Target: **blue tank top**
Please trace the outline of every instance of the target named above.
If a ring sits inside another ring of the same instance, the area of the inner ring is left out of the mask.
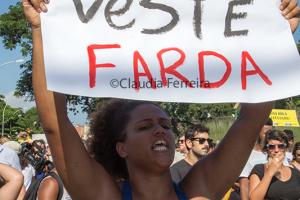
[[[132,192],[131,192],[132,190],[130,185],[128,181],[124,181],[122,187],[122,200],[132,200]],[[175,190],[176,194],[178,198],[178,200],[188,200],[184,193],[180,190],[179,186],[175,183],[173,183],[173,186]]]

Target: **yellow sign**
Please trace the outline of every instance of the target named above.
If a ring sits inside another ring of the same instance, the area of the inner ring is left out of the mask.
[[[297,117],[296,111],[294,110],[275,109],[273,109],[270,115],[270,117],[273,121],[273,125],[276,126],[282,126],[295,127],[299,127],[299,123]]]

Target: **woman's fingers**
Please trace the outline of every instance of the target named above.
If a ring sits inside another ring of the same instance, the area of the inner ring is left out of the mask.
[[[33,6],[33,1],[27,0],[22,0],[22,2],[24,13],[28,22],[33,26],[31,27],[39,28],[41,23],[39,14],[42,10],[41,8],[37,9]]]
[[[294,16],[298,9],[297,4],[298,4],[297,0],[282,0],[282,2],[280,6],[280,10],[282,11],[282,15],[287,18],[291,18],[294,17]]]
[[[50,3],[49,2],[49,0],[24,0],[26,1],[32,5],[32,6],[36,11],[40,13],[41,12],[47,12],[48,10],[46,4]]]
[[[295,7],[293,10],[288,13],[285,17],[288,19],[294,18],[295,17],[299,17],[300,15],[300,8],[299,7]]]
[[[48,10],[44,2],[40,2],[40,8],[42,12],[47,12]]]

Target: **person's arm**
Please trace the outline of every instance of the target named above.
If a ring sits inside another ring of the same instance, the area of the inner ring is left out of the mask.
[[[47,178],[43,179],[41,183],[37,192],[37,194],[38,200],[56,200],[58,196],[59,192],[59,186],[57,182],[54,178],[50,177],[45,177]]]
[[[265,174],[261,181],[260,179],[256,174],[252,174],[250,177],[250,200],[264,200],[264,198],[266,194],[271,181],[273,176],[269,174]]]
[[[4,164],[0,164],[0,176],[4,179],[6,183],[0,189],[0,199],[11,200],[16,200],[18,197],[20,192],[23,185],[24,178],[21,172],[9,166]]]
[[[220,199],[236,180],[240,174],[249,156],[258,135],[269,115],[273,106],[273,102],[267,102],[269,103],[247,104],[242,104],[240,114],[238,118],[234,123],[222,141],[214,151],[206,157],[195,164],[186,177],[182,181],[181,186],[183,190],[189,198],[197,197],[201,196],[210,199]]]
[[[250,193],[250,200],[263,200],[267,192],[273,176],[277,173],[279,168],[282,166],[284,158],[284,155],[282,155],[274,159],[270,159],[268,163],[267,165],[266,163],[266,169],[264,170],[264,174],[262,179],[260,181],[260,179],[257,174],[252,174],[250,177],[250,183],[249,187]]]
[[[24,200],[24,196],[26,195],[26,189],[24,185],[21,187],[21,189],[17,198],[17,200]]]
[[[33,87],[38,113],[52,153],[55,165],[60,176],[61,176],[65,186],[70,193],[73,199],[121,199],[121,193],[117,185],[114,180],[101,165],[91,158],[86,150],[80,137],[67,116],[67,112],[65,96],[62,94],[52,92],[47,90],[46,83],[43,50],[41,27],[40,17],[37,11],[39,9],[46,11],[45,5],[42,1],[41,5],[39,0],[31,0],[32,4],[27,0],[23,0],[24,13],[32,28],[33,50]],[[35,8],[31,5],[35,5]]]
[[[241,177],[240,179],[239,177],[239,182],[240,194],[241,200],[249,200],[249,179],[246,177]]]

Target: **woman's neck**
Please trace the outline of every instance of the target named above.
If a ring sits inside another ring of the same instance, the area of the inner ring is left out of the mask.
[[[275,175],[276,177],[277,178],[281,181],[286,181],[290,179],[291,177],[291,172],[290,167],[289,167],[282,165],[280,169],[279,167],[278,173]]]

